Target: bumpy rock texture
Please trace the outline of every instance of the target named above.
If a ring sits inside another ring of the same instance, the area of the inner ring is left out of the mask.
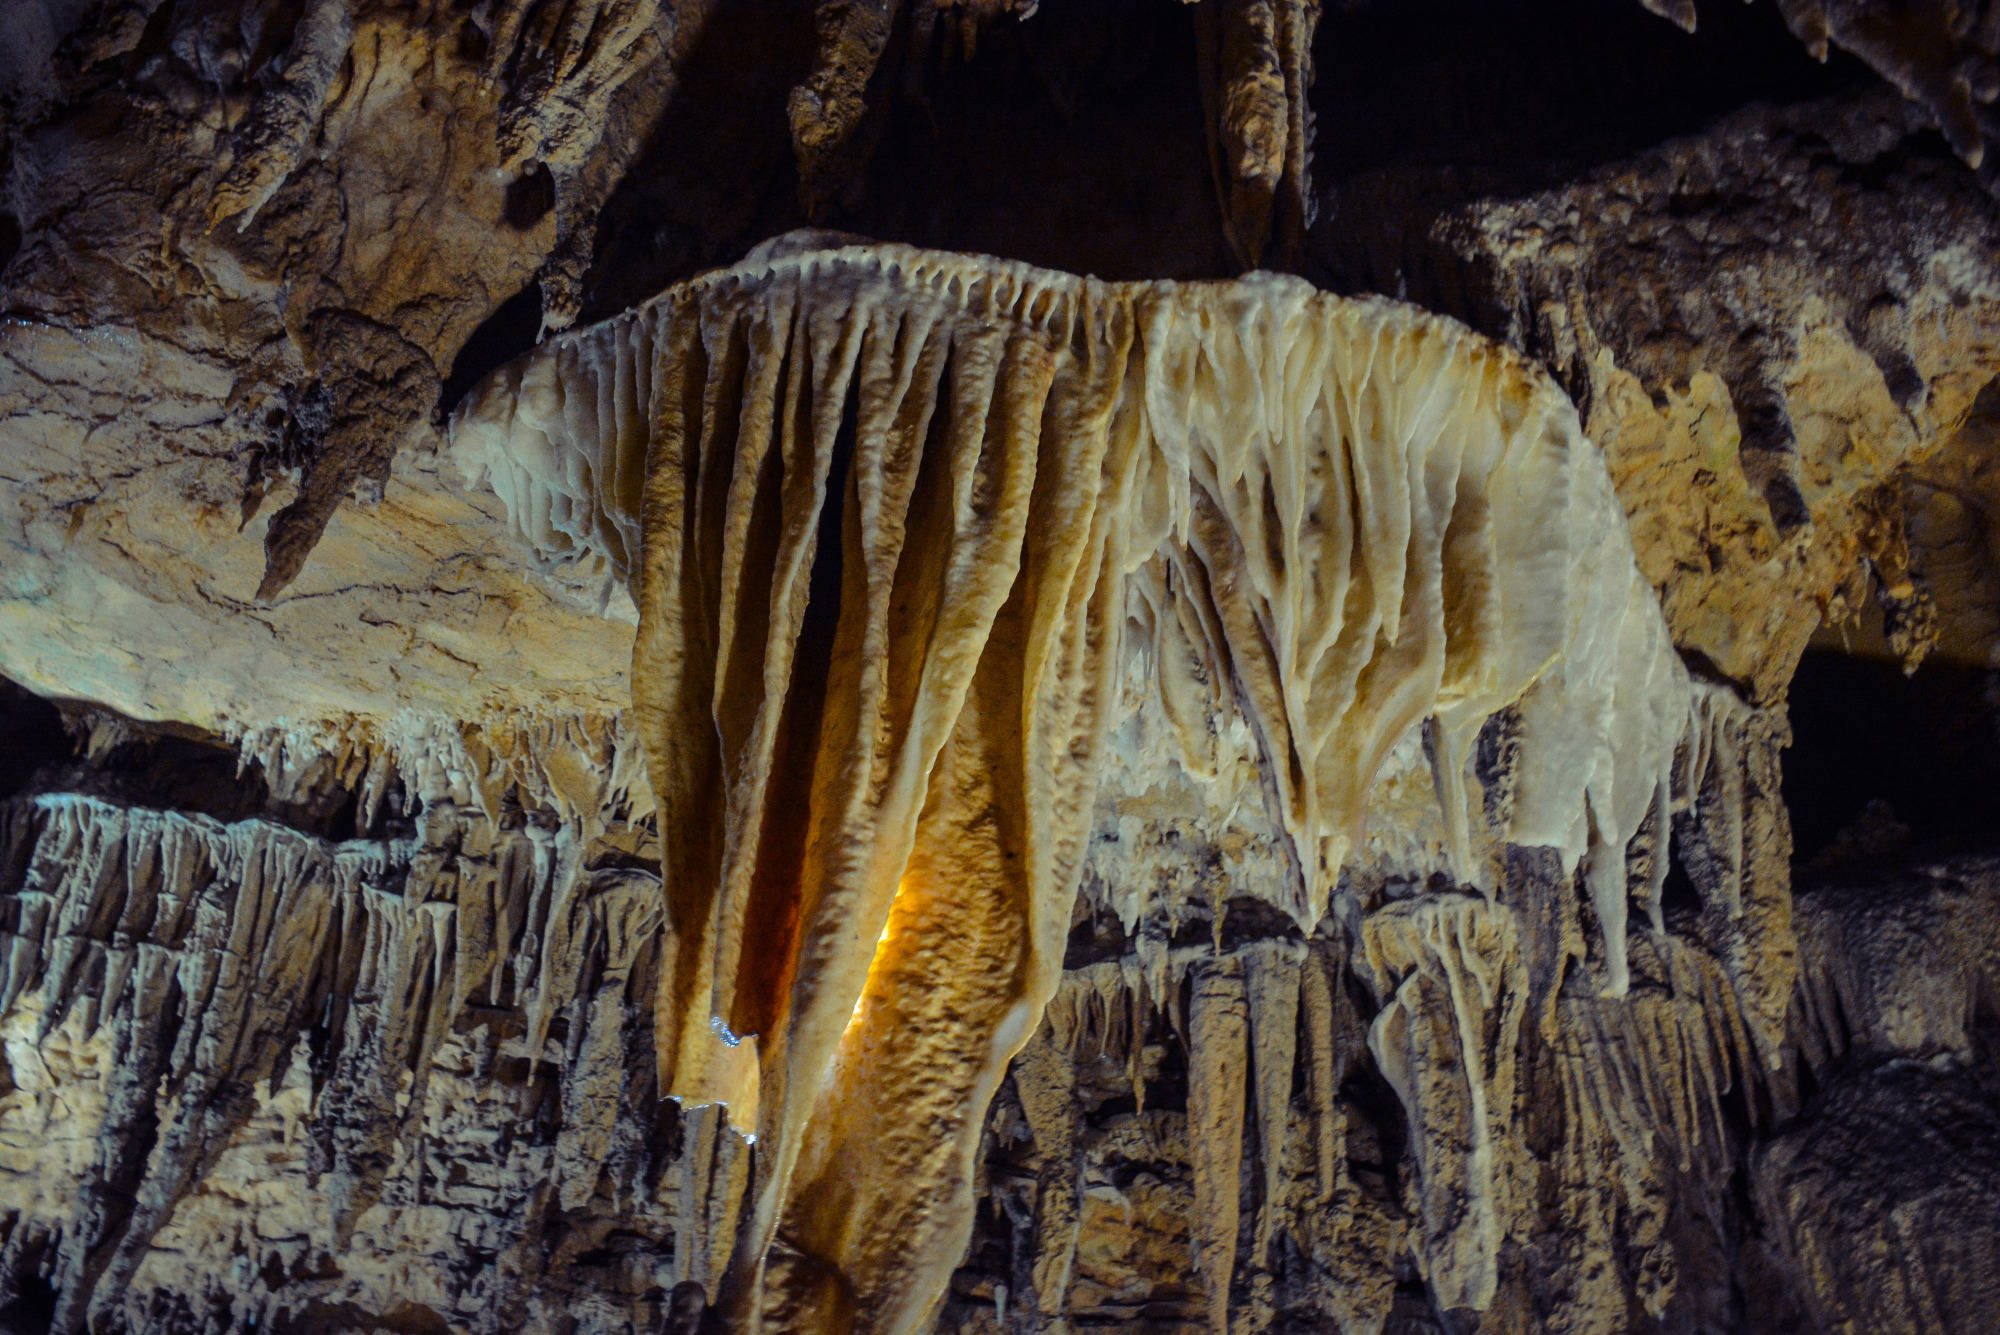
[[[1974,3],[1713,5],[1576,3],[823,3],[87,0],[16,5],[0,80],[0,1319],[16,1330],[1978,1331],[2000,1296],[1999,1172],[2000,786],[1999,210],[1986,190],[2000,28]]]

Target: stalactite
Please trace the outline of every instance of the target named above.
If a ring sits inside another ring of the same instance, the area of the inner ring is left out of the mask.
[[[1635,1168],[1663,1160],[1686,1172],[1699,1165],[1712,1172],[1729,1150],[1722,1100],[1731,1089],[1752,1081],[1761,1066],[1742,1018],[1742,1006],[1716,962],[1703,951],[1671,936],[1649,938],[1649,972],[1658,976],[1623,999],[1564,997],[1556,1051],[1562,1080],[1575,1086],[1571,1101],[1587,1113],[1571,1120],[1565,1151],[1579,1158],[1579,1180],[1598,1178],[1593,1162],[1611,1145]]]
[[[547,833],[507,832],[441,801],[424,809],[410,838],[329,843],[265,821],[221,822],[60,794],[0,803],[0,1018],[16,1082],[0,1106],[0,1137],[39,1149],[0,1166],[0,1199],[8,1213],[0,1275],[27,1274],[42,1249],[63,1292],[59,1323],[135,1322],[125,1296],[140,1268],[176,1264],[173,1232],[229,1219],[205,1198],[238,1141],[272,1118],[288,1119],[268,1162],[319,1180],[298,1239],[283,1224],[250,1249],[289,1248],[289,1265],[316,1255],[355,1255],[347,1240],[385,1189],[422,1191],[423,1166],[410,1151],[450,1132],[429,1082],[454,1078],[439,1054],[466,1051],[460,1016],[470,1006],[488,1015],[471,1043],[502,1041],[487,1028],[496,1009],[515,1017],[517,1049],[561,1091],[561,1119],[538,1152],[570,1205],[616,1163],[624,1173],[648,1154],[625,1145],[628,1016],[643,1006],[657,961],[658,880],[623,867],[586,870]],[[744,1143],[710,1108],[683,1110],[681,1154],[652,1170],[682,1239],[674,1277],[712,1286],[723,1267],[749,1160]],[[145,1284],[145,1290],[214,1283],[254,1315],[261,1290],[216,1274]],[[50,1197],[51,1172],[77,1190]]]
[[[1320,0],[1212,0],[1195,10],[1199,47],[1199,81],[1207,113],[1210,154],[1227,240],[1244,268],[1289,267],[1314,216],[1310,169],[1313,128],[1308,93],[1313,77],[1312,43],[1320,16]]]
[[[297,168],[309,140],[319,128],[331,91],[354,38],[354,15],[351,0],[311,0],[298,18],[282,74],[260,95],[238,132],[233,161],[215,188],[207,213],[212,226],[234,219],[238,231],[247,228],[264,205]]]
[[[863,129],[872,112],[866,92],[889,43],[902,7],[901,0],[822,0],[814,12],[817,43],[814,67],[808,79],[792,91],[788,109],[803,203],[810,215],[819,216],[851,193],[873,147]]]
[[[671,955],[659,1002],[662,1087],[686,1100],[720,1099],[760,1141],[759,1191],[731,1289],[740,1310],[799,1325],[848,1320],[895,1330],[921,1319],[964,1236],[972,1139],[987,1096],[1054,990],[1100,750],[1111,728],[1135,605],[1158,673],[1229,684],[1256,743],[1294,868],[1283,902],[1303,930],[1318,923],[1361,832],[1372,782],[1425,720],[1451,863],[1474,886],[1498,880],[1467,770],[1480,729],[1503,708],[1519,722],[1503,840],[1555,849],[1564,874],[1583,868],[1602,933],[1604,991],[1625,991],[1627,895],[1656,911],[1675,756],[1696,720],[1694,690],[1670,646],[1603,466],[1562,396],[1522,360],[1448,323],[1381,300],[1339,300],[1269,275],[1221,285],[1108,285],[1003,262],[881,246],[770,255],[678,287],[621,318],[548,344],[474,393],[453,426],[459,458],[495,481],[524,537],[551,557],[595,552],[638,588],[635,700],[665,821]],[[1464,1299],[1491,1293],[1492,1227],[1481,1222],[1450,1267]],[[1213,765],[1214,740],[1181,707],[1191,768]],[[892,1257],[848,1226],[865,1213],[900,1244]],[[924,1110],[907,1123],[880,1118],[887,1105]]]
[[[1321,0],[1241,0],[1029,20],[1038,0],[818,0],[817,39],[697,0],[482,0],[410,7],[339,0],[25,1],[16,50],[0,54],[0,267],[8,281],[6,675],[159,721],[143,725],[0,687],[30,772],[0,793],[0,1325],[53,1292],[64,1328],[922,1328],[943,1302],[1008,1328],[1059,1324],[1080,1287],[1099,1321],[1288,1328],[1752,1323],[1767,1242],[1826,1325],[1947,1326],[1995,1269],[1954,1262],[1990,1212],[1994,869],[1963,864],[1790,900],[1779,697],[1810,623],[1876,591],[1896,656],[1951,671],[1950,579],[1859,485],[1944,438],[1990,446],[1991,203],[1889,95],[1773,62],[1779,15],[1816,58],[1844,46],[1929,109],[1952,150],[1992,180],[2000,3],[1783,0],[1690,53],[1719,76],[1681,97],[1614,97],[1597,124],[1564,98],[1470,86],[1357,136],[1380,92],[1430,68],[1420,21],[1353,22],[1342,181],[1387,210],[1384,235],[1318,248],[1500,326],[1591,398],[1620,490],[1546,375],[1446,320],[1281,279],[1107,284],[980,258],[793,238],[529,356],[468,399],[453,438],[549,569],[511,570],[492,546],[495,497],[449,495],[430,455],[431,413],[504,349],[574,320],[587,270],[599,299],[737,246],[792,186],[772,153],[789,127],[805,206],[1159,272],[1213,272],[1184,149],[1147,132],[1194,72],[1226,242],[1243,266],[1294,267],[1313,213],[1311,63]],[[1625,50],[1628,23],[1591,19],[1553,36],[1558,61],[1630,53],[1632,81],[1684,82],[1682,57]],[[883,130],[905,161],[987,176],[1007,216],[867,170]],[[1024,21],[932,109],[919,68],[1004,16]],[[1583,185],[1507,146],[1629,158]],[[1739,113],[1651,149],[1760,86],[1828,100]],[[602,656],[637,627],[633,712]],[[658,119],[713,10],[686,115]],[[1735,1311],[1686,1277],[1718,1243]],[[331,566],[278,600],[325,527]],[[1699,681],[1682,669],[1643,571],[1658,582]],[[1105,234],[1036,237],[1036,220],[1082,217]],[[225,821],[142,810],[148,800],[259,816]],[[996,88],[1036,104],[1003,123],[987,113]],[[56,714],[88,732],[81,758],[63,755]],[[604,1282],[540,1282],[583,1256]],[[1107,1234],[1171,1266],[1104,1258]],[[385,503],[326,528],[351,490]],[[1692,29],[1694,0],[1641,0]]]
[[[1042,1146],[1060,1146],[1059,1171],[1074,1174],[1093,1131],[1073,1073],[1138,1068],[1144,1048],[1163,1039],[1187,1056],[1186,1112],[1165,1112],[1177,1150],[1183,1144],[1195,1190],[1189,1203],[1190,1248],[1186,1264],[1201,1278],[1206,1308],[1226,1312],[1229,1329],[1260,1328],[1276,1315],[1275,1287],[1288,1284],[1323,1311],[1372,1310],[1369,1299],[1332,1278],[1340,1264],[1308,1281],[1296,1271],[1296,1248],[1315,1238],[1329,1258],[1348,1246],[1366,1256],[1354,1222],[1366,1210],[1346,1169],[1346,1118],[1341,1089],[1357,1058],[1366,1059],[1363,1026],[1344,996],[1342,954],[1329,938],[1305,944],[1290,936],[1249,940],[1217,953],[1209,943],[1165,950],[1155,972],[1130,955],[1069,969],[1048,1007],[1046,1026],[1014,1066],[1015,1083],[1036,1139],[1039,1183],[1050,1170]],[[1064,1235],[1049,1235],[1039,1224],[1024,1236],[1036,1238],[1035,1274],[1063,1259]],[[1143,1083],[1134,1087],[1136,1105],[1149,1106]],[[1009,1287],[1013,1295],[1031,1292],[1026,1282]],[[1059,1308],[1041,1318],[1051,1329]],[[1030,1053],[1036,1065],[1022,1084]]]
[[[414,801],[473,809],[497,822],[509,797],[547,811],[562,824],[591,829],[616,811],[638,818],[652,810],[653,800],[630,721],[623,717],[494,713],[470,721],[411,712],[385,719],[356,717],[332,721],[298,721],[245,729],[231,738],[239,753],[239,773],[254,768],[278,798],[292,801],[323,785],[357,792],[360,828],[374,828],[392,784],[399,784]]]
[[[2000,97],[2000,31],[1990,7],[1981,0],[1947,0],[1921,5],[1892,5],[1859,0],[1774,0],[1783,21],[1815,61],[1826,61],[1830,43],[1854,54],[1911,100],[1925,107],[1957,156],[1991,183],[1995,178],[1986,150],[2000,132],[1993,106]],[[1646,9],[1693,33],[1698,24],[1696,0],[1639,0]]]
[[[1748,706],[1729,689],[1697,682],[1686,738],[1677,759],[1673,784],[1676,854],[1703,902],[1700,934],[1725,967],[1764,1062],[1773,1068],[1781,1063],[1797,969],[1790,891],[1791,835],[1780,783],[1779,753],[1791,737],[1781,714]]]

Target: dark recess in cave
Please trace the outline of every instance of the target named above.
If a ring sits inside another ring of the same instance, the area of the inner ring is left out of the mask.
[[[392,784],[378,829],[362,829],[358,793],[329,776],[289,801],[274,795],[257,764],[243,765],[234,746],[186,727],[117,720],[117,736],[92,756],[84,754],[81,739],[64,720],[64,707],[0,677],[0,800],[36,793],[75,793],[129,806],[201,814],[226,823],[262,818],[329,841],[384,836],[404,832],[407,800],[399,784]],[[92,705],[86,712],[111,721],[112,712]]]
[[[870,84],[883,103],[869,164],[847,198],[810,219],[798,199],[798,176],[787,134],[786,98],[811,65],[810,30],[763,3],[724,6],[709,22],[658,129],[602,213],[583,319],[604,318],[706,268],[733,261],[762,238],[810,224],[923,246],[990,253],[1109,279],[1230,277],[1207,157],[1191,18],[1182,6],[1119,0],[1098,6],[1047,6],[1030,19],[987,24],[970,60],[939,31],[920,53],[902,24]],[[1391,293],[1476,321],[1483,313],[1428,232],[1440,215],[1480,197],[1520,195],[1558,185],[1750,103],[1810,99],[1876,80],[1858,61],[1836,52],[1824,66],[1810,59],[1773,6],[1707,5],[1698,32],[1688,36],[1638,7],[1587,0],[1423,0],[1326,14],[1316,44],[1314,187],[1322,202],[1300,271],[1334,291]]]
[[[1060,7],[987,25],[970,60],[939,31],[921,53],[903,24],[874,76],[880,120],[858,132],[877,141],[847,203],[807,216],[787,128],[786,99],[811,68],[811,26],[773,0],[749,0],[714,12],[682,71],[661,123],[600,214],[580,322],[604,320],[703,270],[735,261],[761,239],[813,225],[914,245],[991,254],[1113,280],[1232,277],[1207,159],[1192,20],[1183,7],[1138,0]],[[1432,231],[1441,216],[1483,197],[1517,196],[1556,186],[1755,100],[1794,102],[1874,81],[1866,67],[1837,51],[1825,66],[1811,60],[1771,6],[1711,5],[1691,36],[1634,6],[1586,0],[1423,0],[1326,15],[1316,43],[1314,189],[1321,202],[1299,272],[1330,291],[1399,295],[1503,337],[1505,319]],[[530,284],[479,326],[456,358],[439,403],[447,413],[482,375],[534,347],[541,330],[540,287]],[[539,167],[509,187],[506,222],[527,229],[554,206],[554,181]]]
[[[996,23],[983,30],[973,59],[963,60],[939,37],[932,50],[916,57],[922,81],[894,101],[859,204],[834,225],[910,244],[989,253],[1112,280],[1221,278],[1233,275],[1206,154],[1192,14],[1184,6],[1122,0],[1085,6],[1048,6],[1027,21]]]
[[[546,164],[537,164],[508,185],[504,207],[504,221],[518,232],[530,230],[555,207],[556,191],[553,175]]]
[[[1786,104],[1871,85],[1876,77],[1858,61],[1836,50],[1822,66],[1791,35],[1774,5],[1704,4],[1697,33],[1686,35],[1635,5],[1609,5],[1590,0],[1419,0],[1326,17],[1316,44],[1314,184],[1321,201],[1319,222],[1309,235],[1303,275],[1332,291],[1387,293],[1460,318],[1492,335],[1506,332],[1433,229],[1442,216],[1482,198],[1509,198],[1560,187],[1666,140],[1698,132],[1718,117],[1755,102]]]
[[[38,772],[66,761],[72,750],[71,740],[62,722],[60,712],[52,703],[6,679],[0,677],[0,799],[11,798],[27,790]]]
[[[1701,915],[1702,907],[1699,893],[1685,869],[1677,858],[1669,857],[1668,867],[1661,893],[1662,912],[1674,931],[1691,931]]]
[[[702,270],[733,261],[758,242],[804,224],[787,130],[786,97],[810,70],[812,32],[797,6],[770,0],[744,0],[716,7],[677,76],[673,97],[650,139],[598,216],[593,264],[583,283],[582,323],[607,318]]]
[[[442,421],[485,375],[535,346],[542,325],[542,297],[539,282],[533,281],[507,300],[473,331],[460,351],[440,389],[438,415]]]
[[[1817,97],[1876,79],[1860,62],[1837,52],[1822,66],[1792,37],[1774,5],[1705,4],[1696,33],[1681,33],[1635,5],[1608,5],[1589,0],[1415,0],[1326,18],[1315,47],[1316,176],[1336,180],[1395,168],[1408,172],[1451,171],[1461,188],[1477,186],[1469,173],[1482,169],[1504,189],[1565,181],[1670,138],[1698,131],[1717,117],[1755,102],[1781,103]]]
[[[268,820],[319,838],[338,841],[368,836],[374,832],[359,828],[360,806],[357,793],[329,779],[291,801],[273,795],[259,765],[240,766],[238,750],[219,739],[144,730],[112,747],[94,763],[75,765],[70,772],[49,777],[64,780],[60,787],[132,806],[202,813],[226,823],[252,819]]]
[[[79,762],[68,771],[46,776],[45,786],[66,791],[76,791],[136,807],[195,812],[226,822],[264,817],[322,838],[353,838],[356,800],[353,794],[333,786],[320,799],[303,803],[282,803],[272,795],[258,766],[239,768],[238,751],[220,740],[137,730],[90,762]]]
[[[809,807],[815,760],[813,739],[820,737],[827,676],[838,654],[845,551],[842,528],[845,498],[851,495],[858,408],[851,394],[844,404],[825,479],[827,502],[818,516],[806,598],[793,651],[793,673],[780,716],[774,755],[774,772],[787,777],[785,786],[776,787],[765,809],[758,873],[751,884],[745,914],[744,966],[729,1022],[738,1033],[766,1033],[779,1023],[779,1000],[790,983],[790,971],[798,950],[799,908],[791,893],[807,857],[807,823],[797,816]],[[761,485],[777,488],[782,465],[777,452],[766,457]],[[934,420],[932,448],[925,450],[925,470],[944,453],[934,445],[939,423]]]
[[[1918,844],[1945,849],[1988,845],[2000,822],[2000,735],[1996,735],[1994,705],[2000,694],[2000,674],[1947,660],[1928,662],[1907,678],[1895,663],[1817,649],[1803,656],[1790,688],[1789,707],[1794,741],[1784,758],[1783,793],[1791,818],[1796,862],[1808,864],[1864,819],[1879,827],[1892,815]]]
[[[12,1282],[16,1295],[13,1300],[0,1307],[0,1327],[11,1332],[45,1332],[53,1329],[56,1304],[56,1292],[49,1279],[36,1274],[28,1273],[14,1277]]]

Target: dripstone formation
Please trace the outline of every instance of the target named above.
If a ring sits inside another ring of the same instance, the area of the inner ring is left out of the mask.
[[[1982,1331],[2000,1298],[2000,526],[2000,207],[1990,192],[2000,13],[1971,3],[1112,3],[102,0],[14,5],[0,97],[0,1328],[19,1331],[1492,1332]]]

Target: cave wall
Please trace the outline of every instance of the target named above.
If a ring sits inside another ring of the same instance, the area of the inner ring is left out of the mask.
[[[1485,882],[1456,863],[1433,726],[1392,738],[1361,837],[1314,898],[1239,649],[1170,684],[1153,650],[1115,663],[1110,755],[1076,814],[1075,896],[1044,1010],[967,1128],[970,1238],[931,1283],[764,1314],[765,1329],[1502,1331],[1981,1330],[2000,1282],[1988,1190],[2000,1163],[1992,778],[2000,745],[2000,549],[1993,544],[1998,209],[1987,189],[1997,19],[1974,4],[1648,4],[1046,4],[107,0],[17,4],[0,74],[0,834],[0,1319],[21,1330],[683,1330],[749,1328],[738,1273],[773,1152],[752,1119],[677,1092],[659,998],[687,901],[663,884],[691,795],[653,782],[675,735],[634,725],[637,518],[530,522],[456,429],[521,373],[720,265],[761,272],[869,240],[981,254],[1134,287],[1289,271],[1324,292],[1405,300],[1526,355],[1600,452],[1641,575],[1705,714],[1677,752],[1674,803],[1621,846],[1630,935],[1549,843],[1503,837],[1523,740],[1518,710],[1480,730],[1463,776],[1488,814]],[[864,1217],[843,1236],[884,1274],[910,1239]],[[1135,586],[1148,616],[1183,616],[1165,577]],[[571,471],[569,499],[597,506],[603,488]],[[892,1126],[914,1101],[847,1114]]]

